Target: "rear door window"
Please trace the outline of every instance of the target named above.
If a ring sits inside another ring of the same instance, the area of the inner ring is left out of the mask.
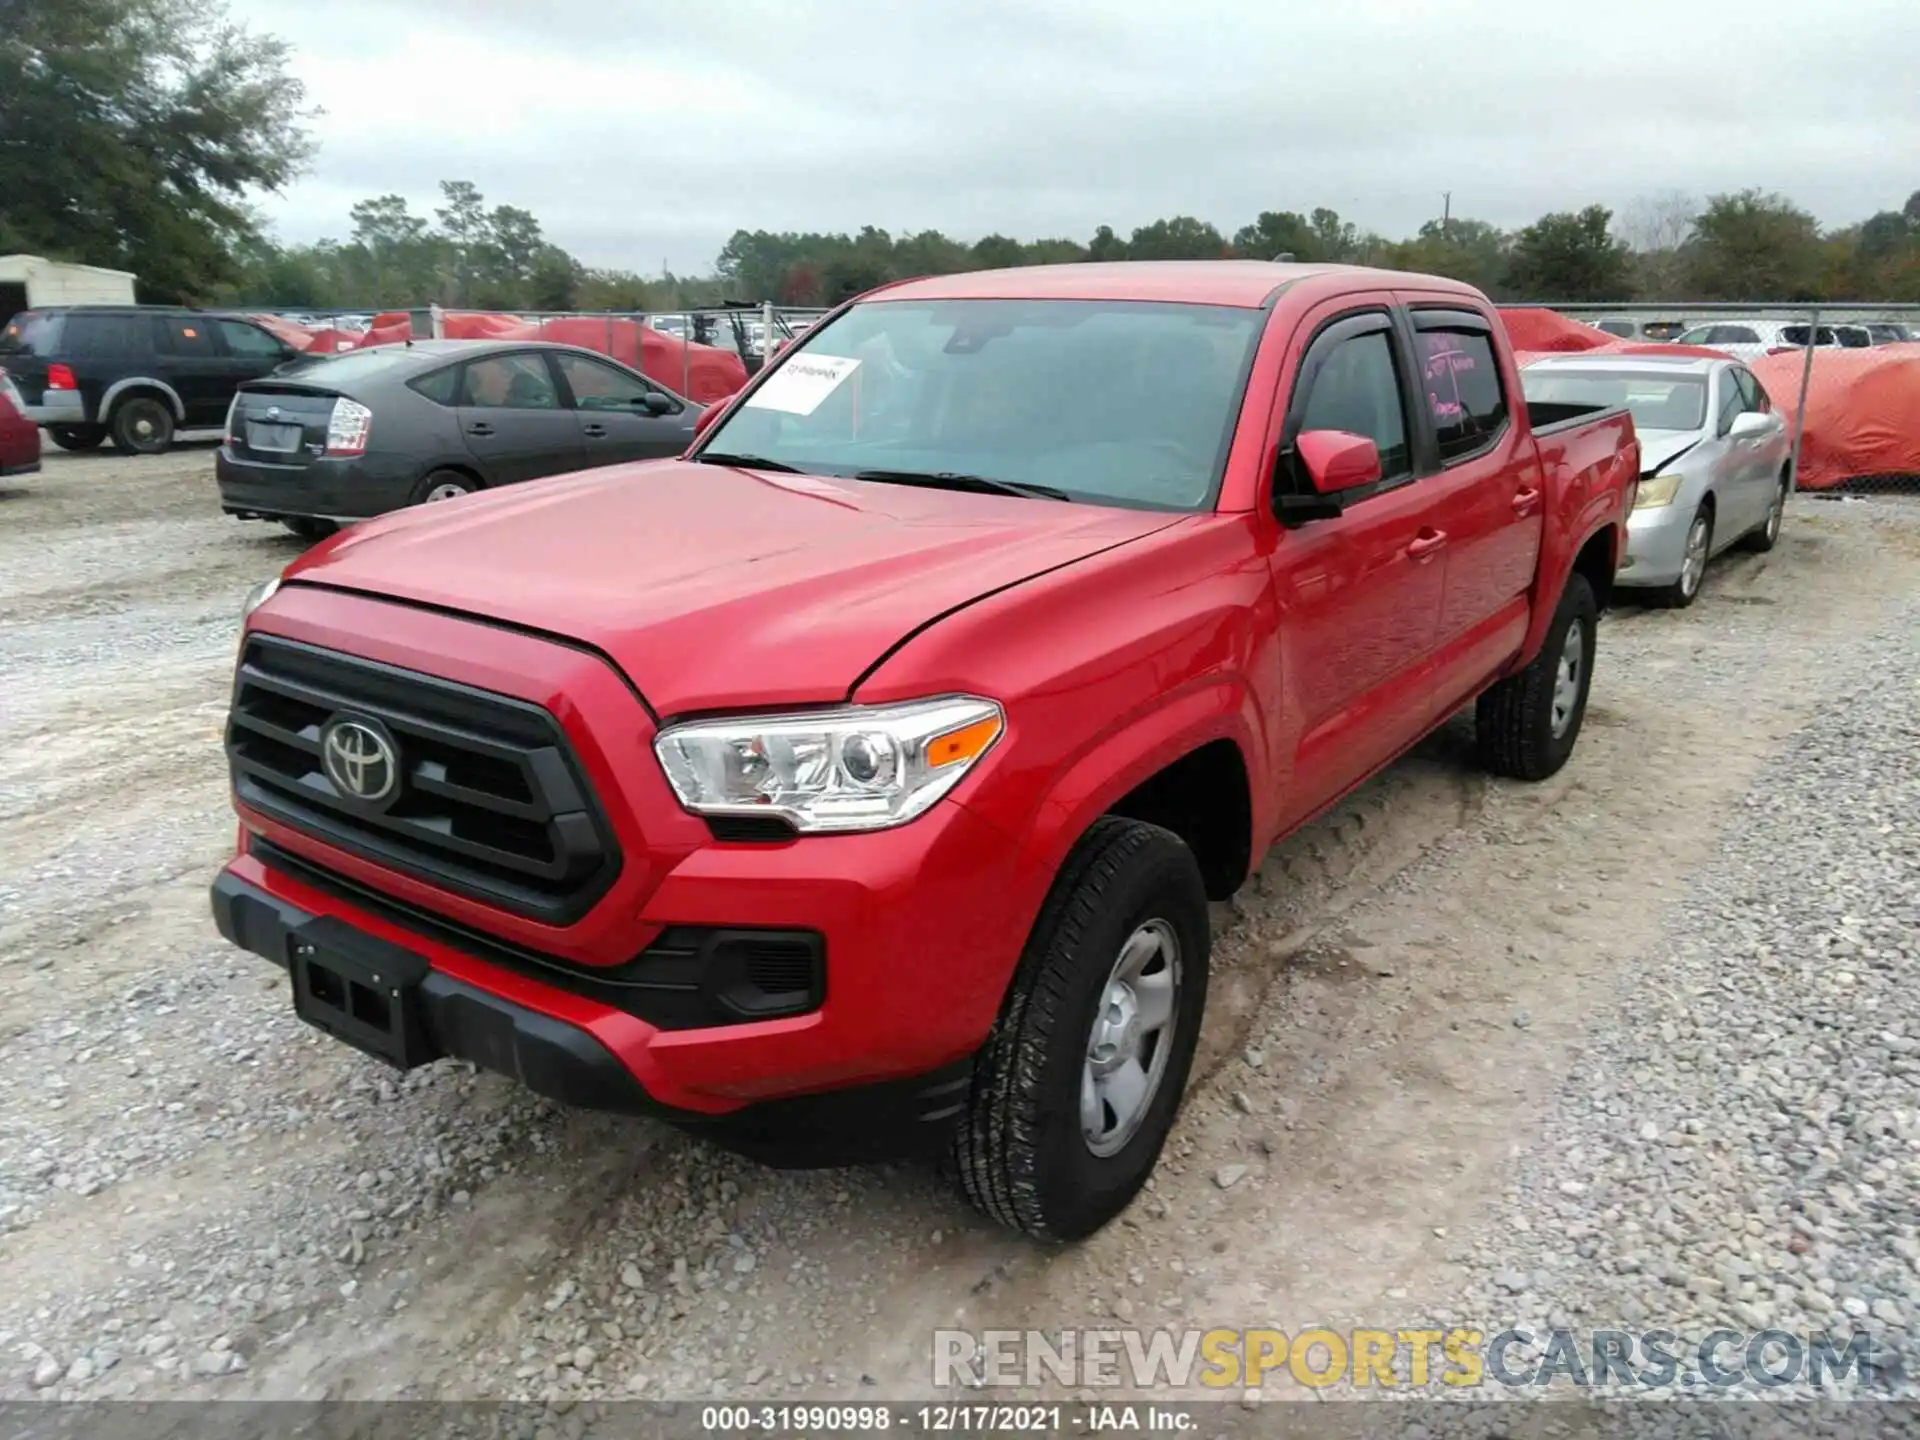
[[[1446,312],[1420,311],[1416,313],[1418,352],[1423,367],[1421,387],[1435,430],[1442,464],[1453,464],[1489,447],[1507,424],[1508,407],[1490,334],[1466,314],[1459,317],[1459,328],[1448,325]]]
[[[63,340],[64,353],[79,358],[121,357],[147,353],[149,348],[145,341],[143,317],[132,315],[75,312],[68,315]]]
[[[1711,337],[1708,343],[1717,345],[1740,344],[1761,344],[1761,339],[1757,332],[1750,327],[1737,325],[1719,325],[1712,328]]]
[[[546,410],[563,408],[544,355],[523,353],[494,356],[468,363],[461,393],[461,403],[467,407]]]

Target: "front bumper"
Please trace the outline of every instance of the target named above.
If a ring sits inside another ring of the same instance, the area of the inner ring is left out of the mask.
[[[0,460],[0,477],[10,477],[38,473],[43,465],[37,451],[30,459],[24,459],[9,463]]]
[[[654,1095],[590,1023],[548,1012],[570,1009],[565,991],[548,991],[544,1004],[522,984],[491,985],[457,977],[439,966],[447,952],[424,937],[394,935],[390,926],[364,915],[344,926],[330,905],[300,905],[245,877],[239,861],[216,878],[210,895],[216,926],[228,941],[291,971],[295,948],[322,927],[348,939],[360,957],[397,975],[425,968],[411,1002],[419,1018],[410,1064],[455,1057],[518,1081],[536,1093],[565,1105],[620,1114],[655,1116],[770,1164],[801,1167],[850,1164],[938,1150],[945,1142],[971,1085],[971,1056],[901,1079],[752,1104],[719,1114],[677,1107]]]
[[[1677,501],[1669,505],[1632,511],[1627,526],[1627,553],[1615,583],[1625,587],[1653,587],[1670,585],[1679,579],[1684,565],[1686,539],[1693,515],[1693,507]]]
[[[408,505],[416,479],[413,466],[375,454],[346,458],[316,458],[304,465],[280,464],[235,456],[230,445],[223,443],[215,457],[215,472],[223,509],[230,514],[262,518],[299,517],[349,522],[382,514]]]

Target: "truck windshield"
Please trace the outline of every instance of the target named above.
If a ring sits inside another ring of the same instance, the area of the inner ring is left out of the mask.
[[[1638,430],[1697,430],[1705,423],[1706,389],[1704,378],[1653,373],[1546,371],[1536,368],[1523,372],[1523,386],[1527,400],[1539,403],[1565,403],[1627,408]]]
[[[1265,313],[1243,308],[1142,302],[985,300],[870,301],[807,333],[736,412],[710,433],[704,449],[819,474],[852,477],[858,472],[983,479],[1064,492],[1067,499],[1132,507],[1198,510],[1213,503]]]

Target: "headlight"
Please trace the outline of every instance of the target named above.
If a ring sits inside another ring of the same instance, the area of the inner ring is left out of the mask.
[[[1641,478],[1634,509],[1663,507],[1672,503],[1679,489],[1682,477],[1678,472]]]
[[[244,603],[242,614],[242,622],[243,628],[247,618],[277,592],[281,582],[279,577],[274,577],[253,587],[249,592]]]
[[[778,816],[803,832],[877,831],[918,817],[952,789],[1004,731],[1004,712],[994,701],[962,696],[885,706],[852,706],[804,714],[711,720],[670,727],[655,738],[655,750],[680,803],[698,815]]]

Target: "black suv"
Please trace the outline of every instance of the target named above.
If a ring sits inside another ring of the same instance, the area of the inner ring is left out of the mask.
[[[74,451],[92,449],[109,435],[124,453],[158,454],[168,448],[177,429],[220,427],[239,384],[266,375],[299,353],[259,326],[234,316],[184,308],[133,306],[78,306],[27,311],[12,317],[0,332],[0,362],[24,397],[26,417],[47,430],[56,445]]]

